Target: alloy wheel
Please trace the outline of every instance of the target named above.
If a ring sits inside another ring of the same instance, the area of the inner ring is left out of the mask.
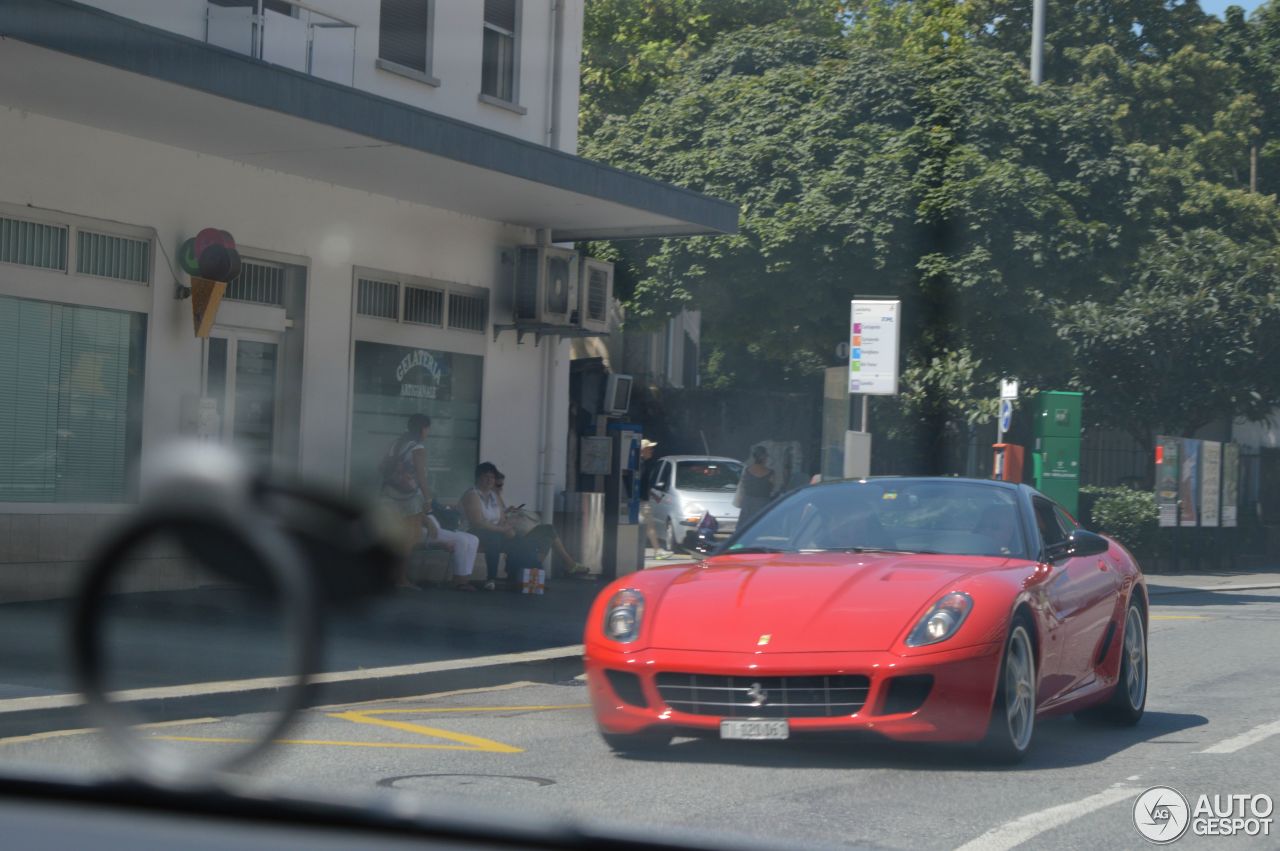
[[[1140,613],[1136,607],[1130,606],[1127,613],[1124,634],[1124,652],[1126,661],[1124,685],[1130,708],[1137,710],[1144,705],[1145,700],[1147,673],[1145,634]]]
[[[1034,731],[1035,715],[1035,692],[1034,659],[1029,638],[1024,627],[1018,624],[1013,630],[1006,653],[1004,688],[1005,715],[1011,744],[1016,751],[1023,751],[1028,747]]]

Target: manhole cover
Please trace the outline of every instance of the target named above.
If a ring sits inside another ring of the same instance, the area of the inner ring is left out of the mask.
[[[547,778],[515,775],[454,773],[418,774],[385,778],[377,782],[382,787],[411,791],[437,791],[477,786],[486,787],[527,785],[532,784],[539,787],[555,785],[555,781]]]

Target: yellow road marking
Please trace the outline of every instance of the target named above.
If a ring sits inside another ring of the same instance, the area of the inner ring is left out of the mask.
[[[339,717],[349,714],[372,715],[395,714],[434,713],[500,712],[505,711],[542,711],[589,708],[591,704],[581,704],[557,705],[523,705],[480,707],[432,707],[360,710],[350,713],[331,713],[331,717]]]
[[[419,743],[395,743],[325,740],[292,739],[273,740],[274,745],[315,745],[341,747],[354,747],[398,749],[486,750],[466,745],[446,745]],[[168,736],[158,736],[153,738],[167,741],[230,744],[247,744],[256,740],[240,738]],[[522,752],[518,747],[509,751],[504,750],[499,752]],[[492,742],[504,748],[509,747],[496,742]]]
[[[281,745],[313,745],[343,747],[472,751],[490,753],[522,753],[525,749],[490,739],[409,722],[373,717],[386,714],[426,714],[521,711],[525,712],[588,708],[589,704],[534,705],[479,707],[432,707],[367,710],[327,713],[328,717],[369,725],[383,727],[435,739],[440,739],[452,744],[411,742],[370,742],[337,740],[281,739],[272,743]],[[225,737],[157,736],[153,738],[169,741],[232,744],[248,744],[252,739]]]
[[[1197,615],[1157,615],[1159,614],[1150,616],[1152,620],[1182,620],[1205,619],[1209,619],[1209,616]]]
[[[354,712],[333,713],[328,716],[363,724],[374,725],[458,743],[453,745],[422,745],[439,749],[460,750],[469,750],[498,753],[521,753],[523,749],[489,739],[406,722],[371,717],[371,713],[352,711]]]

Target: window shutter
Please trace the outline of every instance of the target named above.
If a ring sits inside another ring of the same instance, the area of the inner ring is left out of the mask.
[[[398,320],[399,316],[400,289],[398,283],[362,278],[358,280],[357,301],[357,314],[367,316]]]
[[[516,28],[516,0],[485,0],[484,9],[485,23],[502,29],[510,33],[514,33]]]
[[[438,326],[443,326],[444,302],[444,293],[438,290],[419,287],[406,286],[403,318],[405,322]]]
[[[146,240],[133,239],[79,230],[77,236],[77,273],[140,283],[148,283],[149,279],[150,258],[149,253],[150,243]]]
[[[0,217],[0,262],[64,271],[67,267],[67,251],[68,231],[66,227],[16,219]]]
[[[379,27],[379,58],[425,73],[428,69],[426,61],[427,52],[429,0],[382,0]]]

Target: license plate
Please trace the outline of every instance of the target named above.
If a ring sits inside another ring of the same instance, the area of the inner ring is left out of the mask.
[[[762,740],[786,740],[789,736],[789,723],[785,720],[758,720],[744,719],[742,720],[722,720],[720,726],[720,738],[725,739]]]

